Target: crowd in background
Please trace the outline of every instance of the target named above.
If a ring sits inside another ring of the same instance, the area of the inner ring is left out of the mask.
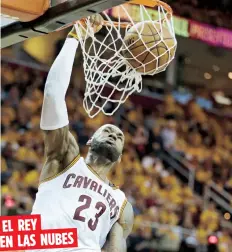
[[[228,28],[231,29],[232,27],[231,13],[232,9],[232,5],[231,1],[227,0],[218,1],[206,0],[184,0],[176,1],[172,0],[168,0],[164,2],[166,2],[171,5],[173,9],[175,14],[184,17],[195,20],[201,22],[211,24],[215,26]]]
[[[178,235],[165,226],[158,229],[150,227],[150,222],[174,226],[178,225],[188,229],[196,230],[197,241],[202,245],[207,244],[209,235],[217,232],[219,239],[219,247],[221,252],[227,252],[232,244],[232,231],[221,227],[221,214],[212,202],[204,209],[202,197],[192,191],[190,187],[178,178],[173,172],[172,167],[166,167],[158,155],[161,150],[165,149],[180,156],[189,168],[195,171],[197,181],[201,185],[207,184],[214,180],[218,187],[232,193],[232,122],[224,118],[223,123],[216,118],[207,114],[192,100],[185,108],[177,104],[171,95],[166,95],[162,104],[155,106],[152,111],[145,110],[139,105],[135,108],[133,103],[129,99],[117,112],[114,117],[107,117],[101,114],[92,119],[87,116],[82,105],[82,91],[71,84],[66,97],[70,123],[70,129],[80,145],[81,155],[85,156],[88,150],[86,143],[89,138],[97,128],[106,123],[112,123],[119,126],[125,134],[125,148],[121,163],[117,165],[110,175],[110,179],[124,191],[128,199],[133,205],[135,216],[134,230],[128,245],[130,251],[150,251],[148,241],[166,236],[174,242]],[[39,71],[3,63],[2,68],[1,103],[2,107],[1,124],[1,170],[2,214],[12,214],[30,213],[35,197],[40,173],[44,162],[43,135],[39,127],[44,85],[46,74]]]

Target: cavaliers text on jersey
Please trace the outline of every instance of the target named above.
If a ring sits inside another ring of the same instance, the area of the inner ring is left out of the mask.
[[[45,180],[40,183],[35,202],[33,207],[32,214],[41,214],[42,229],[71,228],[77,228],[78,236],[78,248],[52,249],[53,252],[62,251],[100,252],[106,240],[107,235],[113,225],[119,218],[125,206],[127,201],[123,192],[116,187],[108,185],[104,182],[101,179],[93,169],[86,164],[83,157],[78,156],[73,161],[65,170],[53,177]],[[45,250],[36,250],[32,252],[47,251]]]

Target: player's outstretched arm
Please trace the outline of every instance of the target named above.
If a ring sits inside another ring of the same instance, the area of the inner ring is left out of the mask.
[[[72,69],[78,42],[75,38],[67,38],[61,51],[54,62],[49,72],[45,86],[44,93],[44,98],[40,126],[44,133],[45,152],[46,158],[46,162],[41,174],[40,181],[41,182],[45,181],[54,176],[66,168],[79,153],[79,148],[74,138],[70,132],[68,125],[69,123],[67,109],[65,99],[66,92],[68,88],[71,76]]]
[[[130,233],[131,233],[133,226],[134,219],[134,215],[132,206],[128,201],[121,216],[119,220],[113,226],[108,237],[108,239],[102,250],[102,252],[123,252],[127,251],[126,244],[126,240]]]

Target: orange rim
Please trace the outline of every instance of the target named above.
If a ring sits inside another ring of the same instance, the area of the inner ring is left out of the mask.
[[[161,6],[170,14],[172,15],[173,13],[172,8],[166,3],[162,1],[158,0],[132,0],[128,2],[128,3],[132,4],[143,5],[148,7],[152,7]]]
[[[153,8],[157,6],[162,6],[168,13],[167,18],[170,20],[172,16],[173,12],[171,7],[169,5],[162,1],[158,0],[132,0],[127,3],[128,4],[143,5],[147,7]],[[119,25],[119,23],[121,28],[125,28],[133,25],[128,22],[119,22],[121,23],[114,21],[116,22],[112,21],[110,22],[106,20],[104,20],[103,23],[103,25],[107,26],[111,26],[113,22],[114,27]],[[71,26],[75,24],[78,21],[74,21],[74,22],[67,24],[56,30],[57,31],[59,31]],[[87,18],[84,18],[79,21],[81,22],[85,22],[86,19],[87,21]],[[162,23],[164,20],[163,18]]]
[[[153,8],[157,6],[162,6],[167,12],[168,13],[167,18],[170,20],[172,16],[173,12],[171,7],[167,4],[162,1],[158,0],[132,0],[127,3],[128,4],[143,5],[147,7]],[[133,25],[129,22],[120,22],[120,23],[116,21],[112,21],[110,22],[106,20],[104,20],[103,23],[103,25],[108,26],[112,26],[112,23],[115,26],[119,26],[119,24],[121,28],[128,28],[126,27],[131,26]],[[165,19],[160,20],[163,22],[164,22]]]

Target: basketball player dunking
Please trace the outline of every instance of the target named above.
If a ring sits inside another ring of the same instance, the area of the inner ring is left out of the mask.
[[[54,249],[51,251],[78,251],[85,252],[98,251],[121,252],[126,251],[126,239],[132,230],[133,222],[133,210],[131,205],[126,199],[124,193],[109,182],[107,178],[107,174],[121,158],[124,142],[124,136],[121,130],[117,127],[113,125],[104,125],[98,129],[87,143],[89,146],[89,151],[85,159],[80,156],[78,144],[69,131],[68,123],[69,125],[67,110],[65,100],[65,96],[70,80],[75,54],[78,45],[78,41],[75,37],[75,35],[73,31],[67,38],[63,47],[52,66],[48,75],[44,92],[44,98],[41,119],[41,128],[44,132],[46,162],[40,176],[40,183],[33,208],[32,214],[41,214],[42,224],[42,229],[63,228],[77,228],[78,232],[78,248],[63,249]]]

